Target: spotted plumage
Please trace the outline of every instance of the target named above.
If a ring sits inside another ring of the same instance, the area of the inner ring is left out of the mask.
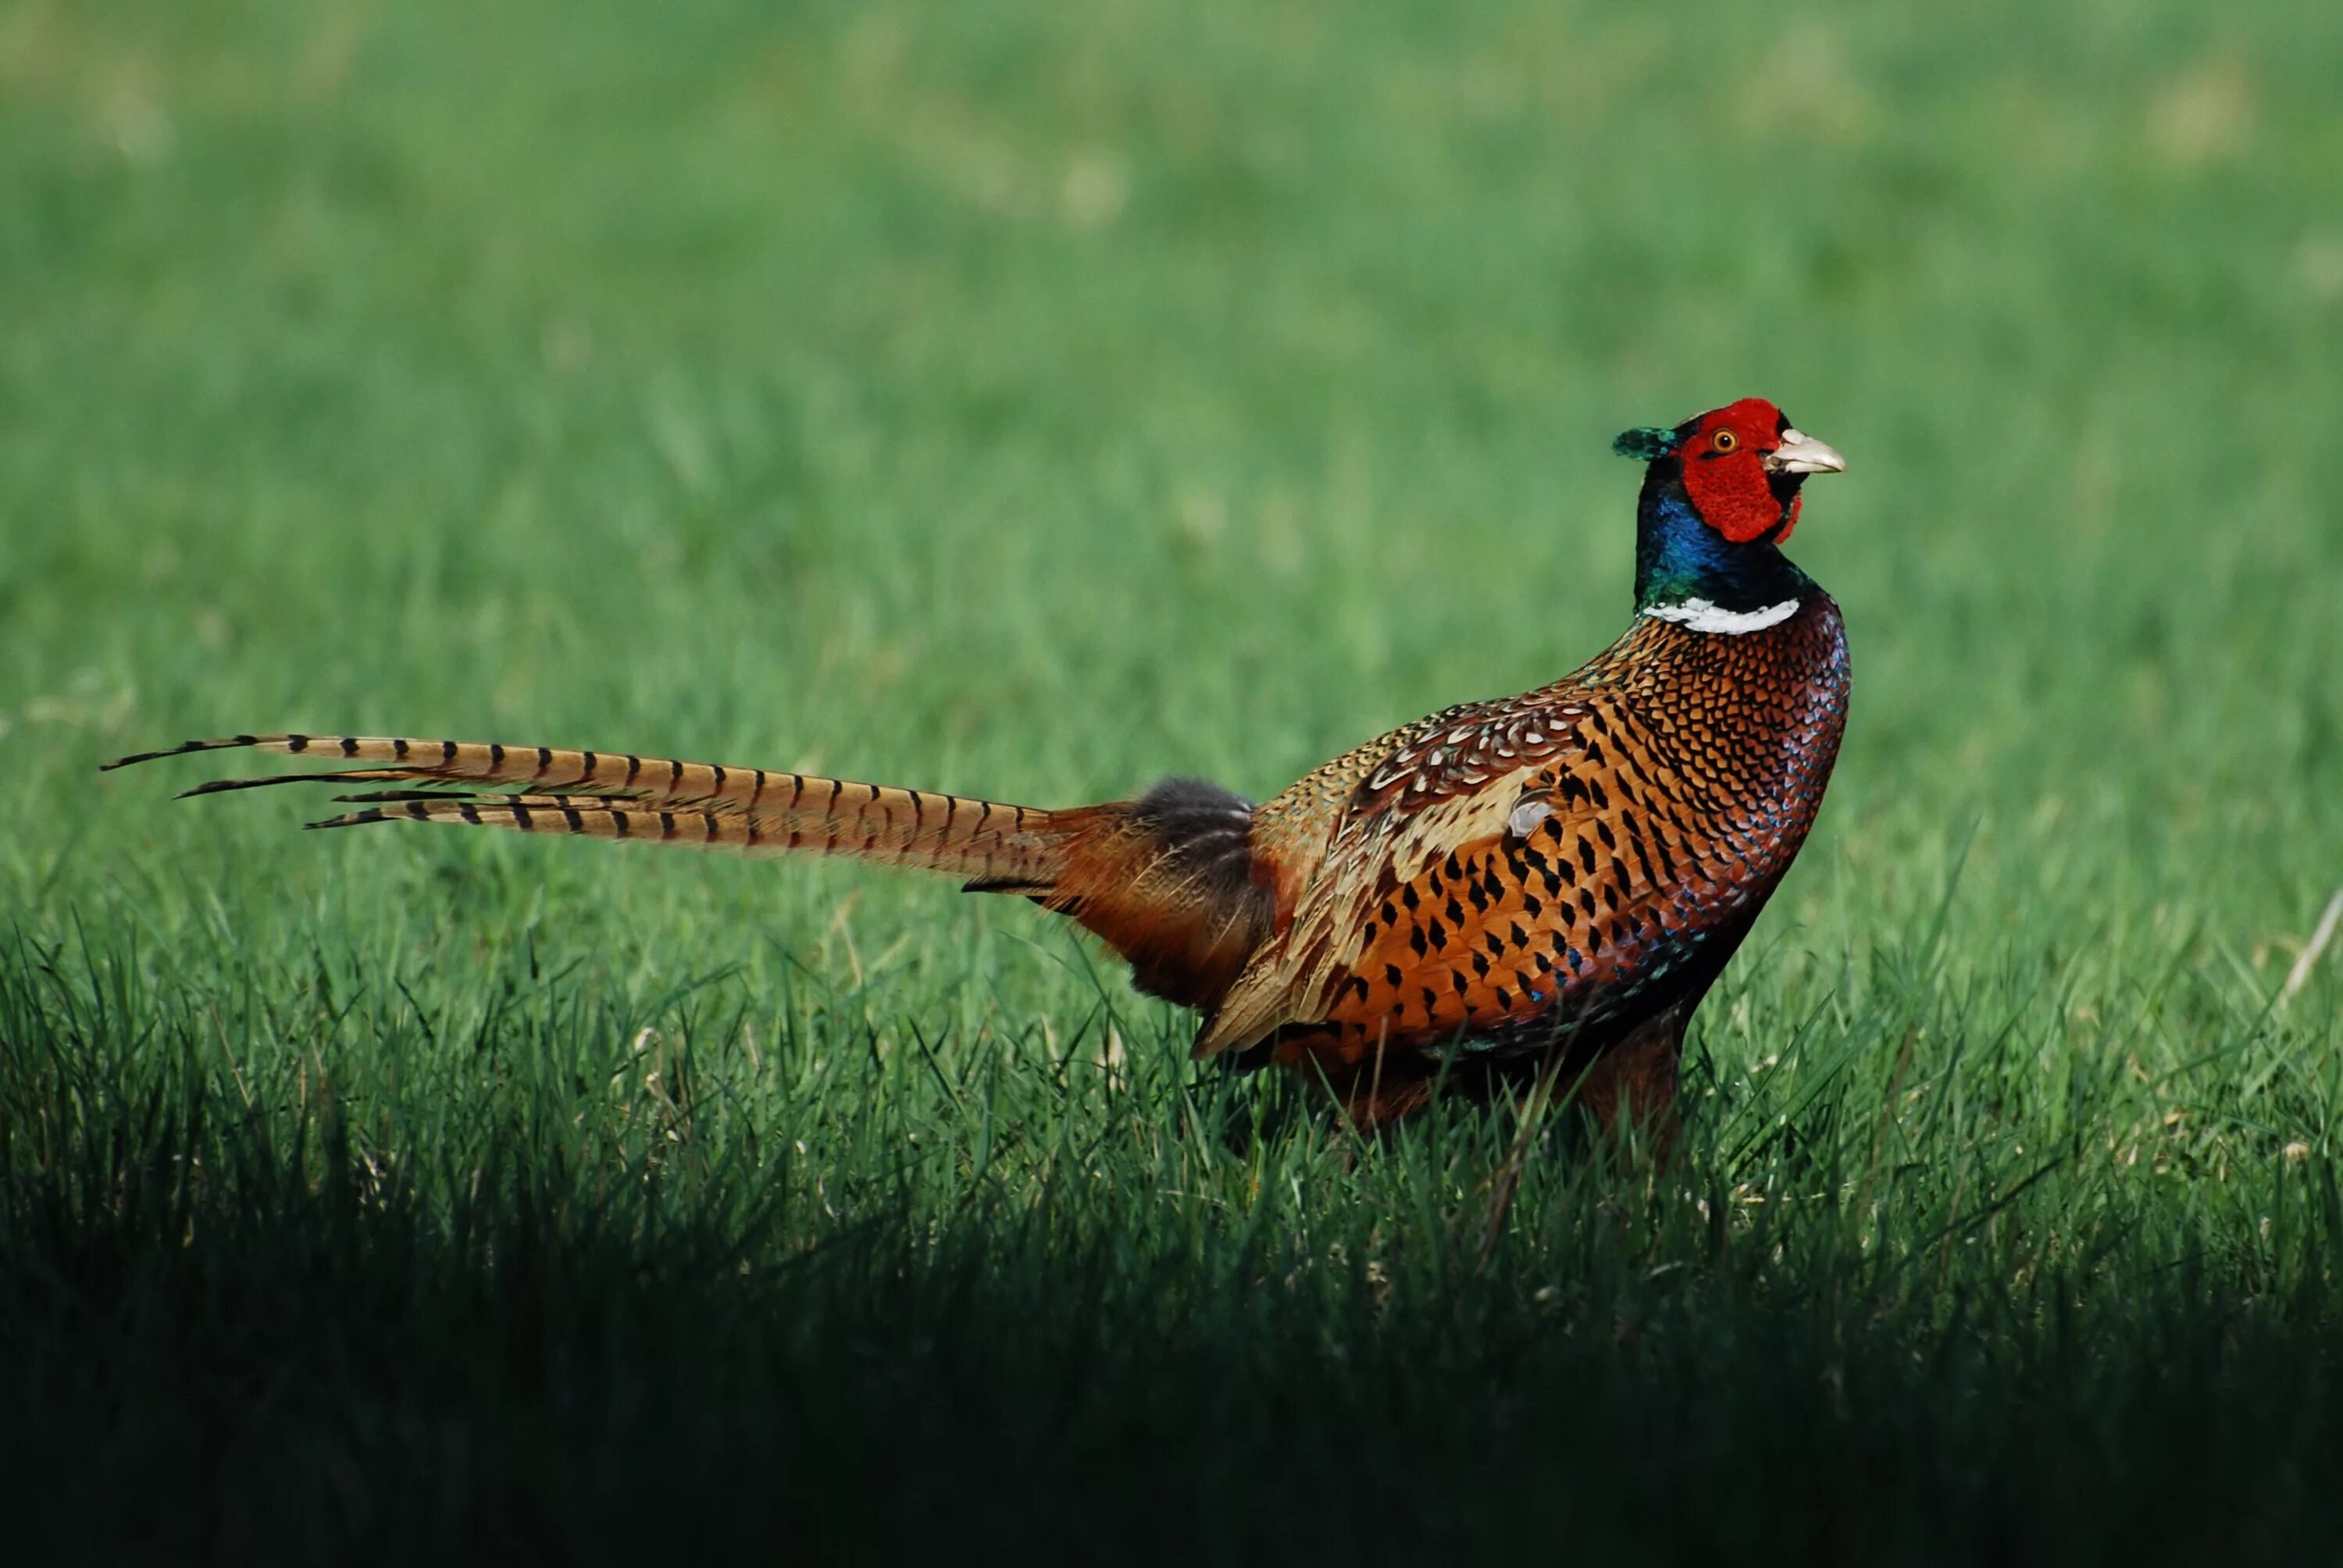
[[[307,780],[393,786],[338,799],[361,808],[313,827],[414,820],[773,852],[810,850],[950,872],[972,890],[1021,894],[1079,920],[1130,961],[1141,987],[1203,1013],[1195,1052],[1288,1066],[1327,1083],[1363,1124],[1413,1110],[1443,1077],[1473,1088],[1563,1066],[1583,1101],[1608,1118],[1625,1104],[1668,1115],[1684,1026],[1787,869],[1813,823],[1844,731],[1849,687],[1848,653],[1837,606],[1777,549],[1797,523],[1804,477],[1844,466],[1768,404],[1750,398],[1671,428],[1628,431],[1617,446],[1648,465],[1638,510],[1637,614],[1617,641],[1574,674],[1519,697],[1450,708],[1352,750],[1260,806],[1204,782],[1172,779],[1131,800],[1054,811],[803,775],[592,751],[367,737],[240,736],[122,760],[244,746],[363,765],[199,786],[194,794]]]
[[[1382,1053],[1384,1088],[1396,1094],[1431,1063],[1458,1052],[1534,1060],[1562,1040],[1594,1060],[1627,1024],[1705,989],[1791,861],[1817,809],[1845,719],[1848,660],[1837,608],[1818,589],[1793,618],[1760,634],[1721,638],[1642,615],[1618,642],[1574,677],[1506,702],[1453,711],[1415,728],[1385,757],[1332,765],[1357,780],[1320,867],[1322,893],[1276,939],[1204,1035],[1206,1050],[1265,1039],[1274,1059],[1347,1080]],[[1262,810],[1263,836],[1278,831],[1275,800]],[[1391,1062],[1395,1044],[1414,1060]]]

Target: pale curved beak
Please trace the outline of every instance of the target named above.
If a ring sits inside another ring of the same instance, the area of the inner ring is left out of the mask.
[[[1771,471],[1801,475],[1844,472],[1846,465],[1840,454],[1830,447],[1792,427],[1783,432],[1776,448],[1765,456],[1765,465]]]

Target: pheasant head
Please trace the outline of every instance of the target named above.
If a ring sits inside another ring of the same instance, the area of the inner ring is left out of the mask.
[[[1795,428],[1788,417],[1765,398],[1745,398],[1670,427],[1643,427],[1624,432],[1614,442],[1614,450],[1648,464],[1639,508],[1637,609],[1696,626],[1721,614],[1727,621],[1794,605],[1810,583],[1777,549],[1799,521],[1803,484],[1809,475],[1844,471],[1845,462],[1834,449]]]

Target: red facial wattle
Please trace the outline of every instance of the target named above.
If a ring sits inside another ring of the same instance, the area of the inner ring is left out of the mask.
[[[1734,543],[1747,543],[1770,536],[1785,539],[1796,524],[1799,498],[1794,489],[1787,501],[1777,492],[1765,466],[1765,454],[1775,447],[1785,424],[1778,409],[1762,398],[1746,398],[1710,414],[1680,449],[1684,489],[1704,523]]]

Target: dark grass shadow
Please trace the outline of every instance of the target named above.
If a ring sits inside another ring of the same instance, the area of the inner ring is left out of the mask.
[[[549,1555],[595,1562],[694,1552],[734,1557],[1446,1561],[1579,1554],[1840,1563],[2287,1557],[2331,1539],[2343,1357],[2327,1265],[2343,1226],[2332,1177],[2307,1164],[2268,1186],[2276,1247],[2241,1254],[2121,1189],[2001,1148],[1983,1120],[1928,1159],[1900,1159],[1893,1109],[1917,1070],[1855,1070],[1822,1040],[1823,1091],[1757,1082],[1696,1117],[1673,1168],[1575,1136],[1539,1141],[1493,1246],[1484,1231],[1490,1184],[1519,1141],[1503,1114],[1453,1106],[1363,1141],[1329,1126],[1293,1088],[1188,1070],[1173,1050],[1131,1052],[1121,1086],[1065,1077],[1088,1044],[980,1072],[936,1040],[880,1064],[935,1091],[858,1108],[735,1095],[669,1000],[671,1038],[617,1103],[487,1070],[468,1101],[418,1071],[415,1100],[230,1075],[202,1035],[206,1007],[141,989],[135,968],[19,946],[0,968],[0,1475],[19,1493],[13,1533],[39,1558]],[[537,1011],[517,999],[459,1059],[491,1064],[626,1026],[565,988]]]

